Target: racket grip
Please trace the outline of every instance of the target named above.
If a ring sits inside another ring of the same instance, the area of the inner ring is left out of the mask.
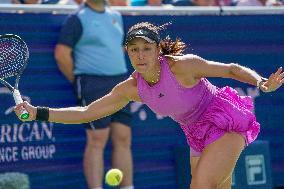
[[[23,102],[22,97],[21,99],[21,95],[19,91],[20,90],[16,90],[16,88],[13,92],[14,102],[15,100],[16,105],[17,105]],[[29,118],[29,114],[26,109],[23,108],[20,116],[22,120],[23,119],[27,119]]]

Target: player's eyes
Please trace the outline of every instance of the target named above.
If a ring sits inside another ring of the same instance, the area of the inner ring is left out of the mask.
[[[131,52],[137,52],[138,51],[137,48],[133,48],[129,50],[131,50]]]
[[[132,48],[129,50],[133,53],[140,51],[139,50],[138,48]],[[145,47],[141,49],[140,50],[145,51],[151,51],[151,47]]]

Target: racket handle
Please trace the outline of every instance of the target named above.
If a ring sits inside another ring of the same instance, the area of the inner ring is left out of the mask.
[[[23,102],[22,97],[21,99],[21,95],[19,91],[20,90],[16,90],[16,88],[13,92],[14,102],[15,100],[16,105],[17,105]],[[27,119],[29,118],[29,114],[26,110],[26,109],[23,108],[23,109],[20,116],[22,120],[23,119]]]

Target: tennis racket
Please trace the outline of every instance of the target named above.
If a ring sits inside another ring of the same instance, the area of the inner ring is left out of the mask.
[[[12,34],[3,34],[5,35],[0,35],[0,82],[6,87],[10,90],[13,95],[15,103],[19,104],[23,102],[22,98],[18,88],[20,77],[22,73],[26,67],[28,61],[27,61],[29,57],[29,52],[28,48],[26,44],[19,36]],[[28,119],[29,117],[29,113],[24,109],[22,109],[21,116],[20,114],[21,119]],[[16,77],[14,87],[6,81],[5,80],[3,80],[14,76]]]

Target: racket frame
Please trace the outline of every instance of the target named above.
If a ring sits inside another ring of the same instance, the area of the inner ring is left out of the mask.
[[[18,89],[20,77],[27,65],[27,62],[26,62],[25,62],[21,69],[19,69],[19,71],[15,73],[8,76],[11,77],[16,76],[15,85],[15,87],[13,87],[6,81],[2,78],[0,78],[0,82],[11,91],[14,98],[14,100],[16,104],[17,105],[23,102],[21,95]],[[12,34],[3,34],[5,35],[0,35],[0,39],[3,38],[13,38],[21,42],[26,49],[27,55],[26,61],[27,61],[29,54],[28,48],[26,44],[19,36]],[[29,113],[23,107],[20,117],[24,120],[29,118]],[[8,78],[7,76],[6,78]]]

